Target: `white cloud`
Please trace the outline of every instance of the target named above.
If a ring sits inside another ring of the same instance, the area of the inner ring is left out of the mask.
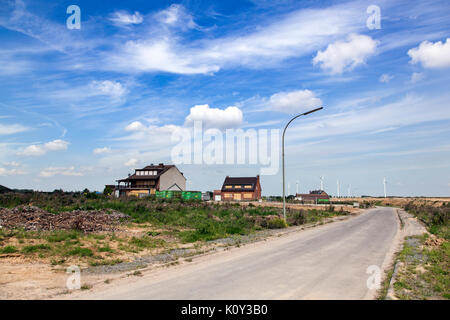
[[[134,14],[130,14],[126,12],[122,11],[118,11],[118,12],[113,13],[111,18],[109,19],[112,21],[116,24],[121,25],[139,24],[143,22],[144,18],[143,17],[140,13],[136,11]]]
[[[155,15],[156,19],[167,25],[172,26],[178,26],[185,30],[187,28],[190,29],[198,27],[195,23],[191,14],[188,13],[185,7],[179,4],[173,4],[168,8],[159,12]]]
[[[0,176],[20,175],[26,174],[28,173],[24,171],[16,168],[10,169],[8,169],[0,167]]]
[[[110,96],[114,98],[119,98],[125,95],[127,92],[126,88],[119,82],[107,80],[103,80],[105,81],[92,81],[90,84],[91,89],[93,89],[92,95],[105,95]]]
[[[44,177],[52,177],[57,175],[70,176],[82,176],[84,175],[80,172],[75,171],[75,167],[71,166],[73,167],[49,167],[45,169],[40,172],[39,176]]]
[[[125,127],[125,130],[128,131],[141,131],[146,129],[146,126],[144,125],[139,121],[134,121]]]
[[[31,145],[22,150],[16,153],[19,155],[32,156],[40,156],[45,154],[49,151],[67,150],[69,144],[68,142],[63,140],[58,139],[46,143],[44,144],[35,145]]]
[[[300,126],[293,126],[291,130],[296,132],[291,137],[299,136],[303,138],[335,136],[342,135],[360,133],[366,133],[371,134],[377,131],[382,132],[394,128],[400,128],[426,122],[446,120],[450,118],[447,108],[450,101],[450,96],[448,95],[437,97],[408,95],[397,101],[386,104],[381,104],[375,107],[365,107],[321,117],[316,120],[305,123]]]
[[[447,38],[445,44],[441,41],[433,43],[428,41],[424,41],[418,46],[420,47],[413,48],[408,51],[408,55],[412,58],[410,62],[414,64],[421,63],[423,67],[428,68],[441,68],[450,67],[450,38]]]
[[[126,163],[125,161],[124,166],[129,167],[133,167],[137,165],[138,164],[138,160],[134,158],[129,159]]]
[[[280,92],[273,95],[270,98],[269,104],[274,110],[287,113],[298,113],[307,111],[315,107],[321,107],[322,103],[321,99],[317,98],[313,92],[309,90],[296,90],[298,91],[284,92]]]
[[[184,16],[180,13],[182,6],[176,5],[162,11],[156,15],[160,23],[155,25],[151,31],[152,37],[143,36],[120,44],[114,54],[105,56],[106,61],[105,68],[111,70],[142,72],[151,72],[160,71],[184,74],[206,74],[216,72],[222,68],[232,66],[267,67],[278,63],[286,58],[305,56],[338,38],[365,29],[365,20],[358,6],[344,4],[322,9],[310,9],[298,10],[282,16],[256,28],[248,29],[244,28],[230,35],[213,39],[209,38],[190,41],[184,41],[180,34],[175,34],[173,26],[180,27],[193,27],[190,16]]]
[[[379,79],[380,82],[383,83],[387,83],[394,78],[394,76],[387,74],[382,74]]]
[[[220,129],[233,128],[237,127],[241,125],[243,120],[243,116],[242,111],[238,108],[234,106],[230,106],[223,110],[216,108],[212,108],[207,104],[203,105],[197,105],[191,108],[188,116],[186,117],[185,122],[186,125],[192,125],[196,121],[201,121],[204,128],[216,128]]]
[[[9,162],[6,162],[2,163],[6,166],[11,167],[17,167],[21,165],[17,162],[13,161]]]
[[[95,148],[93,151],[94,154],[104,154],[111,153],[112,150],[110,148],[106,147],[101,147],[103,148]]]
[[[27,131],[30,129],[20,124],[12,124],[10,125],[0,124],[0,135],[9,135],[22,132]]]
[[[424,78],[424,74],[422,73],[417,72],[413,72],[412,76],[411,74],[411,80],[409,80],[413,83],[415,83],[423,79]]]
[[[374,54],[378,44],[379,43],[370,37],[365,35],[350,34],[346,42],[338,41],[328,45],[327,49],[323,51],[318,51],[313,60],[314,65],[320,64],[320,67],[331,74],[339,74],[353,69],[357,66],[365,63],[366,59],[370,56]]]

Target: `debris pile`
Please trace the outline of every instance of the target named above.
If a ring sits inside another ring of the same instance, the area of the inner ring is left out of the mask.
[[[438,247],[442,245],[445,241],[445,239],[439,238],[432,234],[426,239],[425,244],[426,246],[431,247]]]
[[[117,211],[104,209],[87,211],[81,210],[76,210],[68,212],[64,212],[57,214],[50,213],[37,207],[31,206],[19,206],[12,209],[0,208],[0,228],[23,228],[26,230],[79,230],[86,233],[104,231],[113,231],[117,230],[117,226],[131,217]]]

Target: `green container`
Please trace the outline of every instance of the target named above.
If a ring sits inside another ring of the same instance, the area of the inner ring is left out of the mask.
[[[187,200],[201,200],[201,192],[193,191],[183,191],[182,194],[182,199]]]

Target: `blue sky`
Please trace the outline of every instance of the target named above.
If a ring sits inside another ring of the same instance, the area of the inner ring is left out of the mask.
[[[294,122],[286,135],[286,171],[291,193],[295,192],[297,180],[301,193],[318,188],[323,175],[326,190],[335,195],[337,180],[341,183],[341,194],[346,195],[350,184],[352,194],[382,195],[384,176],[388,180],[388,194],[407,196],[450,196],[450,74],[450,4],[446,1],[269,1],[111,1],[106,3],[99,1],[1,1],[0,15],[0,184],[13,188],[80,190],[86,188],[99,190],[137,168],[152,163],[171,162],[172,131],[189,126],[190,119],[199,119],[221,129],[231,128],[280,129],[293,115],[323,104],[324,110]],[[211,190],[219,188],[225,176],[256,175],[261,168],[257,165],[184,165],[179,166],[188,179],[188,189]],[[281,194],[281,174],[262,177],[263,194]],[[72,4],[79,5],[81,12],[81,29],[68,29],[66,8]],[[381,16],[381,29],[369,29],[366,23],[370,4],[379,6]]]

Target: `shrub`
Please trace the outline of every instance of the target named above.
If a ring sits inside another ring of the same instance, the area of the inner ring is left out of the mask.
[[[77,247],[70,250],[66,253],[66,255],[73,256],[77,255],[81,257],[93,256],[93,253],[91,249],[87,248],[79,247]]]
[[[18,251],[16,247],[11,245],[7,245],[9,246],[6,246],[2,248],[0,248],[0,254],[9,254],[14,253]]]
[[[285,220],[280,218],[276,218],[268,221],[267,225],[269,229],[287,228],[287,224]]]
[[[63,241],[76,239],[78,238],[80,234],[79,231],[71,231],[59,230],[61,231],[56,231],[46,237],[46,240],[49,242],[61,242]]]
[[[40,244],[38,245],[29,245],[22,248],[22,252],[25,253],[30,253],[39,251],[44,250],[48,250],[52,248],[49,245],[45,244]]]

